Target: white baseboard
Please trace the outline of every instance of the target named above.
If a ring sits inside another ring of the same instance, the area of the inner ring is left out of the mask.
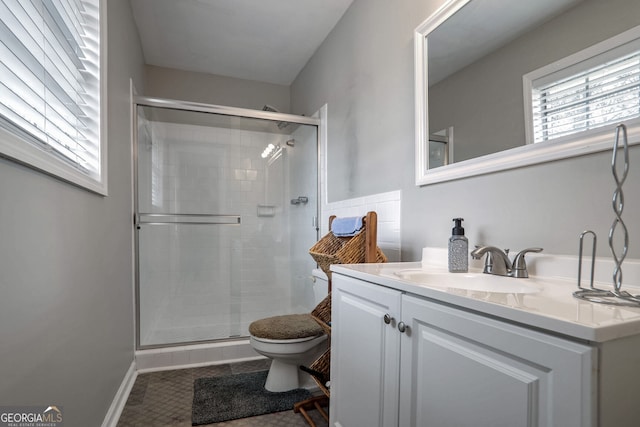
[[[116,427],[129,395],[137,377],[137,373],[135,361],[133,361],[130,366],[115,396],[102,424],[102,427]]]

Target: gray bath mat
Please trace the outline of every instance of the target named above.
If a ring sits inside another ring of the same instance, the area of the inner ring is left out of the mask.
[[[263,388],[269,371],[261,371],[249,373],[242,373],[228,376],[196,379],[194,383],[194,396],[192,410],[192,426],[214,423],[293,409],[293,404],[311,397],[311,393],[305,389],[299,389],[283,392],[270,392]]]

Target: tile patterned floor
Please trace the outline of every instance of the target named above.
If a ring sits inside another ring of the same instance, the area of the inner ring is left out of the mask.
[[[191,426],[191,414],[193,395],[193,383],[196,378],[206,377],[221,376],[245,372],[250,372],[268,369],[270,361],[266,360],[255,361],[158,372],[146,373],[138,375],[119,420],[117,427],[184,427]],[[308,425],[301,415],[295,413],[291,410],[272,414],[212,424],[210,426],[223,427],[303,427]],[[325,427],[329,424],[315,411],[310,411],[313,421],[320,427]]]

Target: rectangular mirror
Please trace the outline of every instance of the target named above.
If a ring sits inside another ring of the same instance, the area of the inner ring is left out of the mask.
[[[584,111],[593,110],[596,100],[569,111],[556,112],[556,122],[560,114],[572,117],[570,126],[585,122],[585,132],[570,134],[559,133],[548,139],[531,137],[534,119],[546,126],[554,117],[549,110],[532,109],[532,105],[549,99],[546,93],[538,94],[536,84],[547,83],[553,76],[550,70],[570,71],[623,49],[627,53],[640,52],[640,3],[636,0],[612,0],[605,2],[594,0],[538,0],[534,2],[517,2],[506,0],[448,0],[415,30],[415,153],[416,185],[424,185],[509,169],[610,149],[618,117],[629,129],[630,144],[637,144],[640,139],[639,119],[623,115],[609,115],[597,125]],[[632,98],[640,100],[640,64],[638,72],[627,78]],[[445,131],[452,136],[446,150],[435,145]],[[584,85],[583,92],[593,92],[593,85]],[[621,103],[617,98],[608,103]]]

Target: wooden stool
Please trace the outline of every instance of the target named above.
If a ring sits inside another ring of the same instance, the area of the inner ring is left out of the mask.
[[[316,409],[324,419],[328,422],[329,418],[327,413],[323,407],[327,407],[329,404],[329,398],[325,396],[318,396],[299,402],[294,405],[294,413],[300,413],[311,427],[317,427],[317,426],[306,411]]]

